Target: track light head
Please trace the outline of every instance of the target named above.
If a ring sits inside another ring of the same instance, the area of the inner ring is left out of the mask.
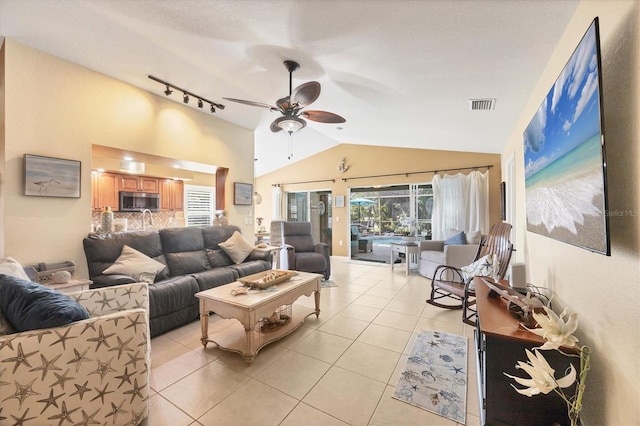
[[[172,94],[173,92],[170,88],[170,87],[167,83],[166,88],[166,90],[164,92],[166,96],[168,96]]]
[[[211,113],[216,113],[216,110],[213,104],[211,104],[210,109]]]
[[[183,96],[183,102],[186,104],[190,103],[189,102],[189,95],[186,93],[184,93]]]
[[[203,103],[202,99],[198,98],[198,104],[197,102],[198,107],[202,109],[203,107]]]

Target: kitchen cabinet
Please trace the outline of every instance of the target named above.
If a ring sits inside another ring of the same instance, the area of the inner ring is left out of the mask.
[[[143,176],[127,175],[120,175],[119,184],[119,190],[129,192],[136,192],[159,193],[159,184],[157,178]]]
[[[119,175],[111,173],[103,172],[93,171],[91,175],[92,193],[92,209],[100,211],[109,206],[114,210],[118,210],[118,195]]]
[[[180,180],[166,179],[159,179],[160,191],[160,202],[161,210],[183,210],[184,182]]]

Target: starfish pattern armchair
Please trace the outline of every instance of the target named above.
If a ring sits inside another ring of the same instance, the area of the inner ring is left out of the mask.
[[[149,403],[150,349],[148,315],[148,287],[144,282],[85,291],[69,294],[90,312],[91,318],[65,326],[28,331],[0,336],[0,424],[30,424],[45,425],[80,424],[139,425],[148,415]]]

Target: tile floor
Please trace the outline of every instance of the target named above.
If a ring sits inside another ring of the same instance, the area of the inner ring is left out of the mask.
[[[396,400],[391,397],[417,332],[423,329],[439,330],[469,337],[467,415],[467,425],[479,424],[473,341],[473,328],[460,322],[460,311],[439,309],[425,303],[430,281],[418,275],[405,276],[404,268],[390,269],[389,265],[350,261],[345,258],[332,258],[332,279],[339,287],[322,288],[320,317],[310,316],[300,328],[285,338],[262,349],[252,364],[246,364],[240,355],[223,351],[210,343],[205,350],[200,342],[200,327],[197,321],[152,339],[151,414],[148,422],[149,426],[213,425],[457,425],[452,421]],[[210,319],[210,333],[227,326],[230,322],[213,315]],[[297,303],[313,307],[313,297],[302,297]]]

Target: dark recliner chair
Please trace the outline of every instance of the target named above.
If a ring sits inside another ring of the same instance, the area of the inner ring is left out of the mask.
[[[323,274],[325,280],[328,280],[330,276],[330,265],[329,246],[325,243],[315,243],[312,236],[310,222],[300,222],[272,221],[270,228],[271,245],[281,246],[280,257],[280,268],[284,269]]]

